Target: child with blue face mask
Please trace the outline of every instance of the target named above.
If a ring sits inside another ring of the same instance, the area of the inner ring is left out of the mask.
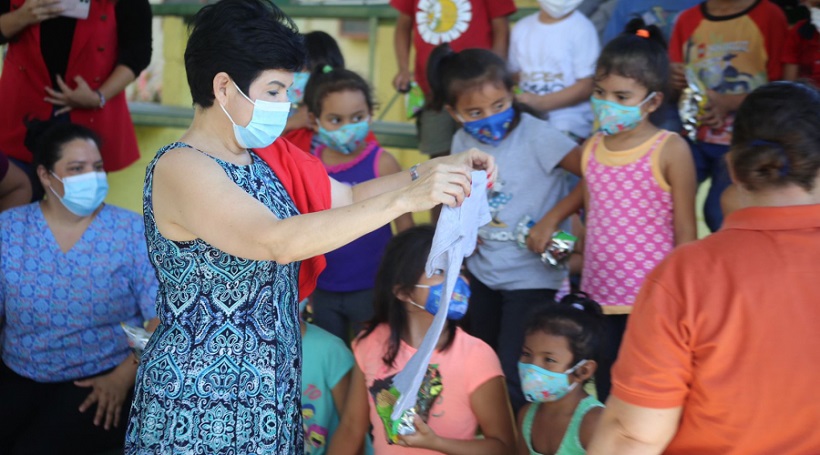
[[[370,88],[364,79],[352,71],[324,66],[313,71],[305,90],[305,103],[314,134],[309,151],[323,162],[329,176],[343,183],[354,185],[386,175],[400,172],[401,168],[396,159],[375,142],[368,139],[373,108],[373,102]],[[315,324],[344,340],[349,340],[352,333],[360,331],[363,323],[372,317],[372,289],[377,268],[385,247],[392,237],[391,226],[386,225],[326,255],[327,267],[319,277],[317,287],[312,297]],[[400,232],[414,225],[409,213],[395,220],[396,231]]]
[[[504,378],[498,358],[489,346],[464,332],[457,324],[468,312],[469,286],[463,277],[459,277],[453,293],[446,323],[428,365],[427,376],[419,392],[416,406],[415,433],[388,440],[381,413],[391,398],[385,387],[416,353],[432,324],[440,305],[444,275],[440,273],[427,277],[424,268],[433,242],[434,230],[431,226],[418,226],[398,234],[388,245],[378,272],[374,294],[374,317],[353,343],[354,365],[341,422],[328,449],[328,455],[360,454],[360,442],[369,431],[372,435],[375,455],[413,455],[475,453],[502,455],[513,453],[515,447],[514,420],[505,388]]]
[[[540,302],[551,301],[567,276],[566,270],[545,265],[539,256],[544,250],[532,251],[520,246],[517,241],[518,225],[530,219],[543,224],[550,234],[559,229],[570,230],[566,218],[554,219],[550,213],[570,192],[570,184],[566,173],[580,174],[580,148],[551,124],[523,110],[514,98],[512,76],[503,60],[488,50],[470,49],[456,53],[446,44],[435,49],[428,65],[428,74],[436,103],[445,109],[463,126],[454,136],[451,149],[477,148],[493,155],[500,168],[499,178],[488,195],[493,220],[479,229],[480,242],[476,252],[465,261],[471,276],[472,301],[467,328],[470,333],[496,349],[504,369],[514,410],[525,404],[518,382],[516,364],[523,339],[523,327],[530,309]]]
[[[525,330],[525,339],[518,366],[523,392],[529,403],[520,410],[518,417],[519,437],[518,454],[523,455],[553,454],[558,455],[581,455],[586,453],[586,448],[597,425],[604,405],[584,390],[584,385],[593,375],[596,369],[600,339],[602,313],[599,305],[582,293],[566,295],[559,303],[546,306],[531,314]]]

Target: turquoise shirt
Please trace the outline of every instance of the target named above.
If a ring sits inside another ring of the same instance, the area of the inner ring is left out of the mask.
[[[581,444],[579,437],[580,426],[586,413],[593,408],[598,407],[603,407],[604,405],[594,397],[588,396],[581,401],[576,408],[559,447],[555,455],[584,455],[586,451]],[[529,408],[522,423],[522,432],[529,451],[530,455],[542,455],[535,451],[532,445],[532,424],[536,413],[539,408],[540,404],[534,403]]]

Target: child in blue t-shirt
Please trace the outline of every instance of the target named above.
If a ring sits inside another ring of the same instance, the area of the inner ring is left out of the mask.
[[[348,389],[349,374],[354,364],[353,355],[342,340],[317,326],[301,321],[303,360],[302,383],[302,403],[303,425],[305,433],[305,454],[320,455],[325,453],[328,441],[337,427]]]

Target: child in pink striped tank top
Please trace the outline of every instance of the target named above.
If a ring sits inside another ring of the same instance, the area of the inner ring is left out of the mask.
[[[597,65],[591,102],[600,130],[585,143],[582,164],[585,187],[587,226],[581,287],[589,296],[600,303],[608,317],[608,331],[603,348],[604,354],[596,380],[600,400],[605,400],[609,390],[609,366],[616,356],[629,311],[646,276],[676,245],[696,239],[695,208],[696,177],[693,160],[687,144],[678,134],[656,128],[647,117],[662,105],[669,65],[661,31],[656,27],[647,27],[638,19],[629,23],[626,32],[608,44],[602,52]]]

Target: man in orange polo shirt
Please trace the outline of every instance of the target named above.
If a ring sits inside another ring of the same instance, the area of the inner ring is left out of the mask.
[[[636,302],[613,374],[612,394],[588,454],[642,454],[751,455],[820,454],[820,387],[820,300],[817,287],[820,267],[820,96],[815,89],[791,83],[773,83],[756,90],[744,101],[737,116],[730,160],[737,191],[747,207],[729,215],[722,230],[703,240],[680,247],[648,277]]]

